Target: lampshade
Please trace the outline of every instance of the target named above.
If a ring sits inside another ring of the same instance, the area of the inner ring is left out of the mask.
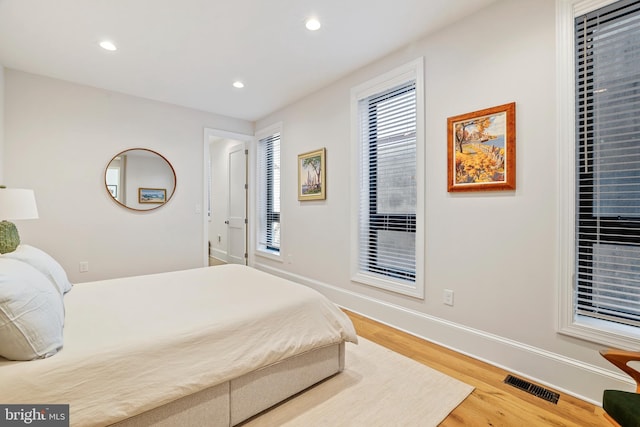
[[[0,188],[0,219],[5,220],[38,219],[38,213],[34,193],[34,191],[30,189],[18,189]]]

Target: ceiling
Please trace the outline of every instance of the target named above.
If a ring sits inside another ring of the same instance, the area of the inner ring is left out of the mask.
[[[337,79],[434,31],[482,8],[496,0],[54,0],[0,0],[0,64],[5,67],[247,120],[254,121],[315,91]],[[316,32],[305,30],[304,21],[310,16],[317,16],[323,26]],[[119,50],[112,52],[99,48],[98,43],[104,39],[112,40]],[[237,90],[231,84],[240,79],[246,86]]]

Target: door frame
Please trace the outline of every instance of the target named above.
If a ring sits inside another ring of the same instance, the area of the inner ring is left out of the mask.
[[[209,266],[209,249],[208,245],[209,225],[209,171],[210,165],[209,161],[210,155],[210,144],[217,138],[222,138],[236,140],[245,144],[245,149],[249,150],[250,144],[254,139],[255,136],[206,127],[204,128],[203,149],[203,195],[201,209],[203,225],[202,232],[203,266]],[[247,227],[245,227],[245,239],[246,251],[249,252],[249,225],[252,221],[248,221]],[[247,198],[246,207],[246,214],[248,218],[251,212],[250,205],[250,198]],[[250,160],[247,157],[247,169]]]

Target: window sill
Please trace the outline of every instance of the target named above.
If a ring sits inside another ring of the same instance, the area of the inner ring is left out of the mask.
[[[424,293],[423,288],[418,286],[417,283],[389,279],[379,276],[361,273],[358,273],[350,279],[355,282],[379,288],[420,299],[424,299]]]
[[[619,324],[614,322],[578,315],[573,323],[560,329],[559,333],[589,341],[606,346],[636,351],[640,346],[640,332],[639,328],[627,325]]]
[[[283,262],[283,260],[280,252],[264,249],[258,249],[255,251],[255,255],[260,257],[269,259],[280,262]]]

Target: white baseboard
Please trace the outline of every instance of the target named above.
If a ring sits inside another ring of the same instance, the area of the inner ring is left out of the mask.
[[[214,248],[210,248],[209,255],[209,256],[226,262],[227,260],[227,253],[226,251]]]
[[[526,378],[561,392],[600,406],[604,389],[634,390],[634,384],[626,375],[617,373],[571,358],[509,339],[373,298],[263,264],[258,263],[253,266],[261,270],[310,287],[322,293],[341,307],[421,338],[506,370],[515,375]]]

